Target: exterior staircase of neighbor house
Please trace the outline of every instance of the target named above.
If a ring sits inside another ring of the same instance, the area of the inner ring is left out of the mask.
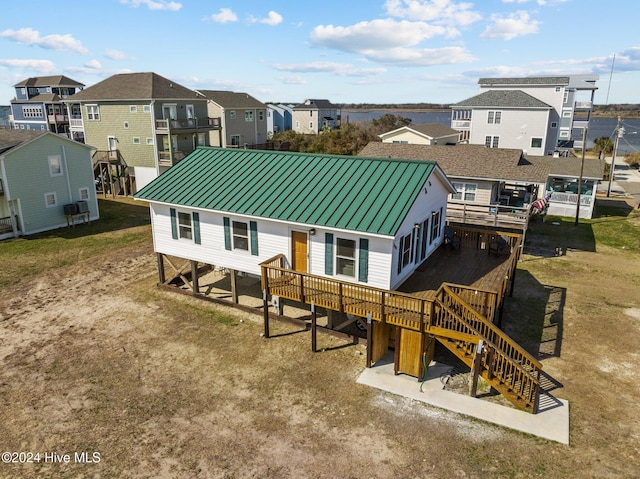
[[[374,321],[421,333],[422,337],[433,336],[517,407],[533,413],[537,412],[540,392],[540,376],[542,365],[487,318],[477,305],[471,305],[462,292],[465,287],[443,283],[433,298],[424,298],[395,291],[384,290],[294,271],[285,267],[284,255],[279,255],[262,263],[262,283],[265,293],[361,317],[370,318]],[[413,359],[420,363],[422,351]],[[483,347],[478,351],[480,340]]]
[[[129,178],[128,168],[123,156],[119,150],[98,150],[93,153],[92,159],[93,159],[94,176],[98,190],[103,192],[106,195],[108,191],[114,197],[118,195],[128,195],[132,193]]]

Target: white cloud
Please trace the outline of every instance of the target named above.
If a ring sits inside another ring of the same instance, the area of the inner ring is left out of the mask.
[[[209,19],[217,23],[225,23],[236,22],[238,19],[237,15],[229,8],[221,8],[219,13],[210,15]]]
[[[473,4],[464,2],[457,2],[449,0],[386,0],[385,7],[388,14],[392,16],[413,20],[424,21],[429,21],[437,24],[467,26],[483,18],[480,14],[472,10]]]
[[[378,75],[386,72],[386,68],[354,68],[352,64],[345,63],[325,62],[312,62],[301,64],[277,64],[273,65],[274,70],[303,73],[332,73],[341,76],[355,77],[372,76]]]
[[[568,0],[502,0],[504,4],[505,3],[515,3],[520,4],[527,3],[531,1],[535,1],[538,5],[543,6],[550,6],[567,2]]]
[[[113,49],[107,49],[104,54],[104,56],[112,60],[135,60],[135,58],[129,56],[123,52]]]
[[[289,85],[305,85],[308,83],[307,82],[303,77],[299,76],[289,76],[287,77],[279,77],[278,80],[279,80],[283,83]]]
[[[70,72],[85,74],[103,76],[108,74],[107,70],[103,69],[102,64],[98,60],[94,59],[87,62],[81,67],[70,67],[66,70],[72,71]]]
[[[258,21],[261,23],[266,24],[271,26],[275,26],[283,22],[283,16],[274,11],[269,11],[267,18],[265,18]]]
[[[484,32],[480,36],[484,39],[497,39],[510,40],[519,36],[527,35],[537,33],[541,22],[531,19],[529,13],[525,11],[520,11],[510,14],[506,17],[495,13],[491,17],[492,24],[488,26]]]
[[[182,4],[177,2],[172,1],[160,0],[120,0],[122,4],[130,5],[136,8],[142,5],[146,5],[149,10],[162,10],[177,11],[182,8]]]
[[[429,48],[418,49],[406,48],[401,47],[392,49],[363,51],[362,53],[367,59],[388,65],[403,66],[430,66],[447,64],[467,63],[476,60],[468,51],[461,47],[453,46],[433,49]]]
[[[48,60],[26,59],[0,59],[0,65],[12,68],[19,68],[25,70],[32,70],[44,75],[53,74],[60,71],[53,62]]]
[[[59,51],[68,50],[83,54],[87,54],[88,50],[83,47],[80,41],[74,38],[69,34],[62,35],[54,34],[41,37],[39,32],[29,27],[16,30],[10,29],[0,32],[0,37],[7,38],[21,44],[37,46],[47,49]]]
[[[386,49],[403,46],[412,46],[437,35],[447,35],[451,33],[449,29],[441,26],[435,26],[422,22],[397,21],[392,19],[382,19],[369,22],[365,21],[346,27],[329,25],[325,26],[321,25],[314,28],[310,36],[311,42],[316,45],[353,53],[360,53],[365,50],[376,49]]]

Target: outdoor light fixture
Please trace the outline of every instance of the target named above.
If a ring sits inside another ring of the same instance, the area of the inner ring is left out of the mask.
[[[309,235],[313,236],[314,234],[315,236],[316,232],[315,228],[313,228],[309,230]]]

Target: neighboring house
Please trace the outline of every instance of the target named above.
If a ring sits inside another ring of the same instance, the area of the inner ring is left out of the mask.
[[[461,132],[461,140],[494,148],[514,148],[521,149],[529,155],[551,155],[555,153],[565,153],[572,148],[582,148],[581,129],[589,125],[598,75],[572,75],[570,76],[551,76],[512,78],[483,78],[479,80],[480,94],[451,106],[452,110],[451,127]]]
[[[340,118],[339,107],[332,104],[326,99],[308,99],[303,103],[298,105],[293,108],[293,130],[298,133],[307,134],[317,134],[325,128],[333,129],[340,125]]]
[[[267,128],[267,106],[248,94],[228,91],[198,90],[207,100],[209,117],[221,118],[221,133],[211,131],[210,146],[237,147],[263,145],[268,141]]]
[[[267,104],[267,134],[270,139],[275,134],[292,129],[292,125],[293,107],[283,104]]]
[[[449,217],[453,217],[460,210],[473,211],[490,223],[498,218],[489,214],[480,215],[480,212],[502,214],[500,221],[508,222],[508,217],[514,213],[523,213],[512,217],[516,220],[528,218],[530,206],[535,200],[550,197],[547,213],[562,216],[575,216],[577,205],[577,187],[580,176],[581,159],[572,156],[559,158],[524,155],[522,150],[498,148],[492,149],[477,145],[462,144],[454,146],[442,146],[370,142],[359,155],[436,161],[456,188],[456,192],[449,197],[448,209]],[[603,177],[605,163],[601,160],[585,160],[582,178],[580,218],[591,218],[595,204],[597,184]],[[514,221],[513,225],[520,223],[526,229],[526,221]]]
[[[5,129],[12,128],[12,124],[11,105],[0,105],[0,129]]]
[[[67,213],[73,213],[64,206],[84,202],[82,207],[88,211],[88,217],[82,219],[98,220],[99,215],[95,189],[91,156],[91,147],[49,132],[41,132],[18,130],[0,130],[0,238],[28,235],[69,225],[68,221],[76,221],[78,217],[67,217]]]
[[[458,131],[441,124],[427,124],[413,125],[413,124],[379,135],[383,143],[405,143],[416,144],[439,145],[457,144],[460,134]]]
[[[261,275],[260,263],[279,254],[285,254],[287,264],[296,271],[387,289],[395,289],[442,243],[447,196],[455,190],[435,162],[248,150],[233,150],[209,147],[199,149],[140,191],[135,197],[150,203],[155,253],[174,256],[256,275]]]
[[[95,157],[99,176],[117,176],[119,180],[126,180],[125,184],[112,184],[112,188],[124,186],[127,193],[133,192],[147,184],[200,145],[209,145],[209,132],[220,129],[220,118],[210,118],[207,113],[207,99],[202,95],[175,82],[152,72],[114,75],[68,98],[69,107],[82,113],[71,118],[70,128],[74,132],[82,133],[87,144],[94,146],[97,150]],[[115,172],[105,170],[115,165]]]
[[[81,90],[85,85],[62,75],[55,76],[37,77],[28,78],[14,85],[16,94],[15,99],[11,101],[11,106],[14,128],[23,130],[49,131],[55,133],[68,135],[70,114],[65,101],[68,97]]]

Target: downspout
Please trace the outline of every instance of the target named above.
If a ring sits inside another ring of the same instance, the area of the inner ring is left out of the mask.
[[[66,151],[64,145],[61,146],[62,152],[62,156],[64,165],[65,173],[65,177],[67,185],[68,192],[69,198],[69,202],[73,202],[69,173],[67,165]]]
[[[227,146],[226,129],[226,115],[225,108],[221,106],[221,129],[219,137],[220,137],[220,146],[224,148],[228,147]]]

